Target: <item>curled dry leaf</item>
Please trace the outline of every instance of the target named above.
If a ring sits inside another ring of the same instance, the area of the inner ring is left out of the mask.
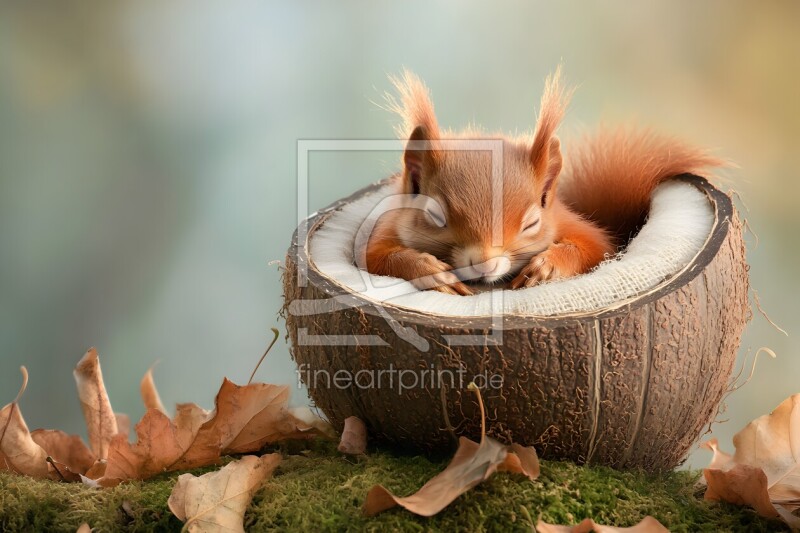
[[[54,480],[82,482],[91,487],[112,486],[129,479],[145,479],[166,471],[197,467],[217,463],[222,455],[257,451],[267,444],[289,439],[302,439],[331,434],[333,428],[306,408],[288,410],[289,387],[259,383],[240,386],[225,379],[215,400],[216,408],[211,413],[194,404],[178,404],[174,418],[170,419],[164,412],[150,372],[146,375],[141,389],[144,401],[150,407],[135,428],[137,442],[132,444],[128,440],[128,427],[130,423],[127,416],[113,413],[103,382],[97,351],[90,349],[82,358],[74,372],[82,407],[86,421],[91,449],[78,437],[54,430],[37,430],[31,434],[22,416],[17,402],[27,386],[28,375],[23,366],[23,384],[17,398],[0,411],[0,470]]]
[[[254,494],[279,464],[281,459],[279,454],[268,454],[261,457],[247,456],[230,463],[220,470],[197,477],[190,474],[180,475],[168,501],[169,509],[182,521],[186,522],[184,529],[190,531],[244,531],[243,522],[244,513]]]
[[[405,498],[397,497],[381,485],[374,486],[368,493],[363,509],[366,516],[373,516],[395,506],[399,505],[416,514],[424,516],[431,516],[437,514],[459,496],[488,478],[496,471],[502,470],[525,474],[531,481],[539,476],[538,459],[533,448],[517,447],[523,451],[523,457],[519,456],[507,446],[489,437],[484,437],[480,444],[461,436],[459,446],[452,460],[446,469],[426,483],[418,492]]]
[[[27,370],[22,366],[23,383],[16,399],[0,411],[0,471],[9,471],[38,478],[46,478],[65,481],[78,481],[80,475],[94,463],[95,457],[78,436],[67,434],[61,431],[49,430],[37,430],[31,433],[28,428],[21,413],[18,402],[27,385],[28,377]]]
[[[540,475],[540,467],[538,457],[533,447],[525,447],[516,443],[512,443],[508,448],[509,452],[506,457],[505,461],[499,465],[498,471],[505,471],[522,474],[534,481]]]
[[[719,447],[718,439],[713,438],[708,441],[701,443],[700,447],[710,450],[713,454],[711,463],[708,465],[707,469],[723,469],[733,458],[733,456],[721,450]]]
[[[90,448],[100,461],[106,459],[111,441],[118,432],[117,420],[111,406],[104,384],[97,351],[91,347],[79,362],[73,373],[77,384],[79,397],[87,428]]]
[[[381,485],[374,486],[367,495],[363,510],[367,516],[373,516],[394,506],[399,505],[416,514],[424,516],[431,516],[437,514],[459,496],[488,478],[505,460],[507,455],[506,446],[488,436],[479,444],[462,436],[459,441],[459,446],[452,460],[446,469],[426,483],[418,492],[405,498],[397,497]]]
[[[359,417],[351,416],[344,420],[344,427],[338,447],[338,451],[351,455],[360,455],[366,453],[367,437],[367,431],[364,423]]]
[[[321,435],[322,422],[299,420],[287,407],[289,388],[285,386],[257,383],[241,386],[225,379],[215,400],[216,410],[209,412],[194,404],[179,404],[172,420],[156,408],[148,409],[141,421],[136,426],[137,443],[131,443],[124,436],[117,436],[111,442],[105,469],[94,477],[101,486],[112,486],[129,479],[146,479],[163,472],[194,468],[216,463],[224,454],[251,453],[259,450],[268,444],[290,439],[309,438]]]
[[[151,366],[144,375],[140,383],[140,393],[146,409],[155,409],[167,415],[168,413],[163,404],[154,382],[152,372],[153,367]]]
[[[522,473],[532,480],[539,476],[539,465],[535,450],[517,445],[506,446],[496,440],[485,436],[485,418],[483,402],[477,387],[470,383],[470,389],[476,392],[481,410],[482,424],[482,436],[480,444],[461,436],[457,451],[445,470],[427,482],[417,493],[404,498],[398,497],[381,485],[374,486],[367,495],[362,511],[368,516],[373,516],[398,504],[417,515],[430,516],[437,514],[459,496],[488,478],[497,470],[501,470]]]
[[[27,385],[28,379],[27,370],[22,366],[23,383],[17,397],[0,411],[0,471],[4,470],[39,478],[47,478],[50,474],[50,470],[47,460],[47,453],[34,441],[21,413],[18,402]]]
[[[59,430],[51,430],[39,429],[32,432],[32,438],[46,453],[52,459],[53,467],[58,470],[65,480],[72,481],[79,481],[80,474],[85,474],[97,460],[95,456],[79,436],[67,434]]]
[[[721,451],[715,438],[701,445],[714,453],[711,463],[704,471],[704,477],[707,483],[705,498],[709,500],[724,500],[731,503],[749,505],[761,515],[767,517],[781,517],[793,528],[800,529],[800,519],[791,513],[800,508],[800,393],[786,399],[770,414],[755,419],[734,436],[735,454],[731,456]]]
[[[603,533],[669,533],[667,529],[657,520],[651,516],[647,516],[642,521],[635,525],[630,527],[617,527],[601,525],[590,519],[586,519],[574,526],[554,525],[539,521],[536,526],[536,531],[540,533],[590,533],[590,532]]]

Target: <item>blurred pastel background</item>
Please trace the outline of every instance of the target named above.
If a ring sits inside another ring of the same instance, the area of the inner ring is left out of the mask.
[[[730,449],[730,437],[752,418],[768,412],[787,396],[800,391],[800,299],[798,234],[800,223],[800,3],[714,0],[703,2],[395,2],[140,2],[128,3],[10,2],[0,4],[0,405],[12,400],[20,384],[19,365],[27,365],[32,379],[21,405],[30,426],[83,430],[71,369],[89,345],[100,350],[107,386],[117,410],[139,417],[138,378],[158,359],[156,376],[164,402],[195,401],[209,407],[223,375],[244,382],[271,336],[282,303],[279,266],[296,223],[297,139],[390,139],[394,118],[373,104],[389,86],[386,76],[406,66],[419,73],[432,89],[441,124],[456,128],[474,120],[492,130],[529,130],[545,75],[563,61],[567,80],[580,85],[563,130],[567,148],[571,128],[632,119],[710,147],[741,165],[726,175],[749,209],[745,216],[758,237],[748,234],[751,281],[770,317],[790,334],[783,337],[756,310],[742,345],[740,364],[748,350],[768,345],[779,358],[761,358],[750,382],[730,396],[713,432]],[[310,207],[315,210],[396,169],[399,154],[313,154],[310,163]],[[292,362],[282,338],[259,372],[264,381],[296,383]],[[687,464],[698,467],[708,460],[706,452],[695,452]],[[301,390],[292,401],[306,402]]]

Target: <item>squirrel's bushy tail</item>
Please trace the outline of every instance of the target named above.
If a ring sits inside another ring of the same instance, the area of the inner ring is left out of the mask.
[[[705,150],[691,146],[671,137],[657,134],[651,131],[628,127],[616,129],[605,129],[570,145],[574,146],[567,156],[567,169],[559,189],[559,196],[577,212],[605,228],[618,238],[622,244],[643,224],[649,209],[651,195],[656,186],[667,179],[686,173],[709,177],[709,169],[727,165],[725,161],[712,156]]]

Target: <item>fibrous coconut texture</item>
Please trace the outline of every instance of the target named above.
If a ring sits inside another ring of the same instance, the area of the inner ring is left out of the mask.
[[[484,316],[499,312],[526,315],[551,316],[579,312],[594,311],[616,305],[623,305],[627,300],[653,288],[680,271],[699,253],[708,238],[714,222],[714,213],[705,194],[688,183],[675,181],[662,184],[654,193],[648,221],[623,252],[607,260],[589,274],[519,290],[497,290],[466,297],[416,289],[411,283],[395,278],[371,275],[357,266],[357,235],[360,229],[368,227],[375,207],[394,192],[394,184],[388,184],[333,213],[310,239],[309,252],[314,263],[321,273],[374,301],[452,316]]]
[[[354,265],[353,243],[361,221],[385,190],[385,184],[370,187],[310,217],[307,230],[301,226],[288,253],[284,278],[285,311],[292,354],[312,398],[340,431],[347,417],[356,416],[364,422],[371,440],[406,448],[442,450],[462,435],[476,439],[480,434],[480,412],[466,385],[475,378],[484,391],[488,434],[502,441],[535,446],[540,456],[654,471],[671,469],[681,462],[717,411],[728,384],[743,330],[750,317],[747,269],[741,223],[729,197],[700,177],[684,176],[657,189],[648,221],[622,254],[586,275],[517,291],[497,290],[469,297],[416,291],[405,282],[368,276]],[[363,280],[374,280],[373,290]]]

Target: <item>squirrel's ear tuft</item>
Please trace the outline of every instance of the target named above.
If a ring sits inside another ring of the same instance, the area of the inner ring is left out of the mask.
[[[403,158],[406,179],[405,190],[411,194],[420,194],[420,183],[424,176],[434,170],[439,154],[437,146],[440,136],[439,129],[428,89],[418,77],[406,69],[400,77],[389,77],[399,94],[399,101],[393,96],[387,94],[388,109],[397,113],[402,117],[403,123],[398,132],[399,137],[408,139]]]
[[[547,78],[545,89],[541,101],[541,107],[538,118],[533,142],[530,153],[530,158],[537,184],[541,184],[542,198],[542,206],[545,207],[553,195],[555,184],[562,167],[562,159],[559,140],[554,134],[564,115],[572,91],[565,92],[561,85],[561,67],[559,66],[555,73]]]
[[[417,127],[423,127],[429,141],[439,139],[439,129],[433,106],[428,89],[418,76],[408,70],[404,70],[399,77],[390,76],[390,80],[397,91],[399,100],[390,94],[386,93],[387,106],[388,110],[397,113],[403,120],[402,128],[398,128],[398,137],[408,139]]]

